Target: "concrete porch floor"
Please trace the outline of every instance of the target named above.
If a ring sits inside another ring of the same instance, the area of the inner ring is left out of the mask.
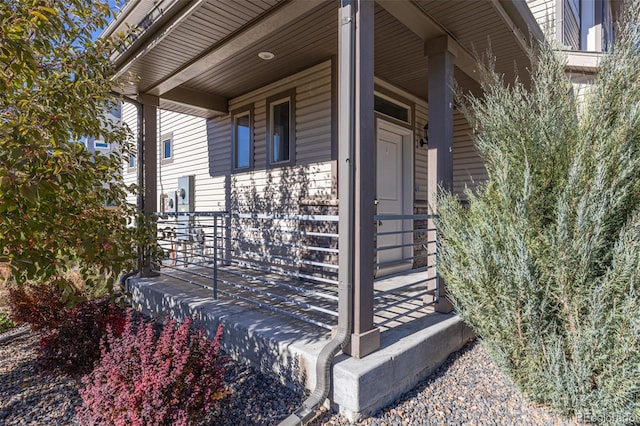
[[[360,360],[343,354],[336,357],[332,372],[332,388],[330,397],[333,408],[352,420],[367,417],[386,405],[434,371],[449,355],[461,347],[474,336],[457,315],[436,313],[422,302],[426,289],[423,279],[424,273],[413,272],[399,276],[376,281],[375,321],[381,332],[381,348]],[[209,331],[214,332],[220,322],[224,328],[223,345],[232,358],[247,360],[261,370],[278,376],[281,381],[299,390],[313,388],[316,382],[315,363],[322,348],[331,338],[331,331],[221,294],[218,300],[213,300],[211,290],[201,286],[185,283],[173,277],[161,276],[149,278],[130,278],[127,284],[135,307],[153,314],[169,312],[175,318],[193,317],[202,320]]]

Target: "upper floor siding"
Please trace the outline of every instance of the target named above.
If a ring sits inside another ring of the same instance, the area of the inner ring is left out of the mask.
[[[527,0],[528,5],[534,17],[547,37],[557,43],[562,50],[579,50],[593,52],[602,52],[609,49],[614,39],[613,9],[619,7],[620,0]]]

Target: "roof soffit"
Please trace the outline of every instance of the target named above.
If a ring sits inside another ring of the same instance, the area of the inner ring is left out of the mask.
[[[274,8],[270,12],[253,23],[244,27],[204,52],[181,67],[173,74],[150,87],[143,88],[147,92],[159,96],[200,75],[210,68],[230,58],[264,38],[278,29],[289,25],[326,2],[322,0],[294,0]]]

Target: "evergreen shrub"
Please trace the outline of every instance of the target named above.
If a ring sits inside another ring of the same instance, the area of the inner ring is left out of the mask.
[[[444,194],[439,198],[440,272],[447,283],[449,294],[458,312],[483,341],[495,361],[529,397],[564,414],[600,424],[640,423],[640,16],[640,2],[631,2],[624,22],[617,30],[615,47],[603,57],[592,88],[578,97],[565,72],[565,63],[550,45],[540,46],[532,56],[531,82],[508,84],[490,66],[484,71],[483,98],[465,97],[467,116],[474,128],[476,146],[488,171],[488,181],[473,193],[468,191],[469,206],[464,208],[454,196]]]
[[[110,329],[102,346],[102,357],[93,371],[82,379],[83,387],[80,391],[82,406],[77,409],[77,419],[81,425],[196,425],[216,403],[227,396],[224,381],[224,359],[219,351],[223,328],[220,324],[213,340],[206,339],[203,330],[192,327],[192,319],[187,319],[178,326],[171,320],[166,319],[160,333],[156,332],[153,323],[136,320],[130,313],[121,336],[116,336]]]

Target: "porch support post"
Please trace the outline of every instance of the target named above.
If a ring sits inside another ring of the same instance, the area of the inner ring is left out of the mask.
[[[373,238],[374,228],[375,174],[375,147],[374,86],[374,2],[366,0],[352,0],[351,2],[355,7],[356,26],[354,68],[355,72],[354,133],[355,153],[354,170],[355,198],[354,202],[355,218],[354,247],[354,289],[353,332],[350,345],[347,350],[350,355],[361,358],[377,350],[380,345],[380,330],[374,327],[373,319],[374,301],[373,281],[374,263],[374,247]]]
[[[425,43],[425,53],[428,57],[428,206],[432,215],[438,215],[437,195],[440,189],[451,192],[453,188],[453,120],[454,88],[453,83],[455,54],[456,49],[452,39],[446,34]],[[447,313],[453,310],[452,304],[446,297],[446,287],[443,279],[438,275],[436,267],[436,256],[432,255],[428,257],[428,279],[430,283],[436,281],[439,286],[439,294],[437,298],[436,311]],[[428,253],[436,253],[436,247],[437,235],[435,231],[435,221],[431,218],[428,222]]]
[[[139,146],[137,157],[139,178],[143,178],[141,183],[143,198],[143,211],[146,219],[149,219],[157,209],[157,144],[157,124],[158,98],[154,96],[142,95],[138,98],[142,105],[143,114],[142,112],[143,121],[141,124],[143,132],[143,136],[142,151]],[[148,256],[144,256],[141,272],[142,277],[152,275],[150,260]]]

